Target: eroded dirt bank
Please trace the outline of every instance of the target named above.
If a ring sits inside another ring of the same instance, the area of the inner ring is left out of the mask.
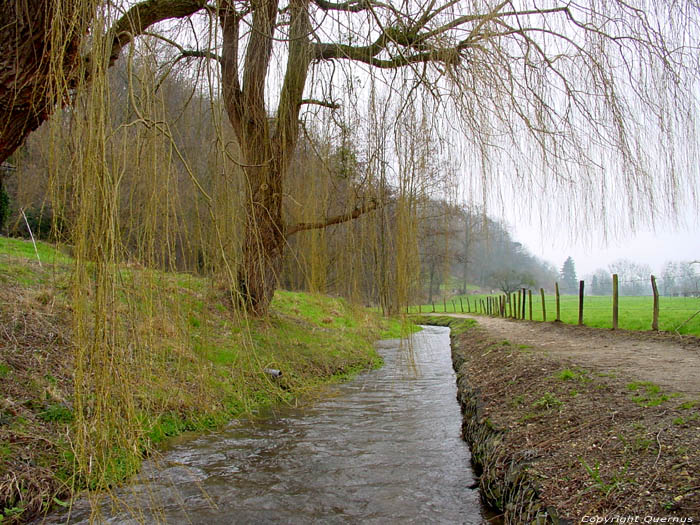
[[[505,338],[504,333],[489,326],[470,326],[473,321],[446,317],[433,317],[420,322],[452,326],[453,359],[458,373],[459,395],[464,414],[463,433],[472,450],[473,459],[482,469],[480,488],[486,502],[501,509],[506,523],[592,523],[608,518],[608,523],[700,523],[700,405],[697,384],[685,360],[698,358],[692,341],[668,352],[679,352],[678,376],[688,377],[675,388],[671,370],[662,383],[649,380],[648,352],[658,349],[639,352],[640,372],[636,374],[631,353],[607,367],[604,360],[587,357],[596,353],[616,356],[616,336],[604,339],[604,334],[581,334],[582,338],[565,328],[565,336],[579,353],[567,349],[564,341],[553,343],[556,333],[544,338],[517,332],[528,328],[517,323]],[[634,344],[634,334],[623,334],[621,345]],[[650,343],[663,344],[662,338],[652,337]],[[608,344],[603,353],[599,342]]]

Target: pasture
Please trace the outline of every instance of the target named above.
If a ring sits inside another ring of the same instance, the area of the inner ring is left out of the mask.
[[[659,303],[659,331],[700,336],[700,298],[688,297],[671,297],[661,296]],[[650,330],[652,325],[653,305],[653,296],[619,296],[619,328],[625,330]],[[584,325],[599,328],[612,328],[612,296],[584,296]],[[436,301],[434,305],[436,312],[461,312],[463,306],[464,312],[482,313],[480,303],[495,295],[469,294]],[[568,324],[578,324],[578,295],[560,295],[561,321]],[[532,321],[543,321],[543,314],[540,294],[533,290],[532,299]],[[556,317],[556,301],[554,295],[545,295],[546,322],[554,321]],[[409,307],[410,313],[424,312],[433,312],[433,304]],[[526,304],[526,319],[530,318],[529,304]]]

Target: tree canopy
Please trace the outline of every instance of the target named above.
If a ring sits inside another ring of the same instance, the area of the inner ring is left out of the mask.
[[[475,188],[482,193],[499,193],[504,184],[542,198],[553,193],[568,198],[551,201],[558,217],[577,217],[605,224],[613,218],[623,226],[674,214],[681,199],[694,198],[699,169],[694,154],[698,59],[698,5],[694,0],[653,2],[640,8],[623,0],[577,2],[421,0],[398,4],[372,0],[257,0],[253,1],[153,0],[111,2],[96,0],[19,0],[0,7],[2,27],[0,71],[0,161],[4,159],[59,106],[70,104],[127,50],[131,58],[137,39],[156,40],[159,75],[178,70],[200,80],[200,88],[220,98],[235,139],[219,141],[220,154],[243,171],[246,181],[245,230],[240,261],[229,272],[243,303],[254,313],[264,313],[275,288],[287,240],[296,233],[351,221],[383,205],[383,196],[364,193],[344,209],[292,224],[284,216],[288,171],[302,130],[319,125],[364,125],[376,147],[367,169],[375,174],[396,164],[408,145],[399,136],[388,150],[386,138],[371,136],[373,123],[389,119],[397,131],[406,118],[450,141],[454,153],[466,157],[461,170],[475,172]],[[138,124],[167,133],[165,126],[145,116],[132,96]],[[392,185],[400,186],[414,175],[399,163]]]

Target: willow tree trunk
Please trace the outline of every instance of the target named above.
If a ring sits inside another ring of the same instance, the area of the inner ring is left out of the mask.
[[[281,181],[283,176],[279,171],[262,168],[246,170],[251,190],[246,208],[246,217],[241,264],[238,271],[238,284],[245,309],[253,315],[265,315],[279,282],[285,241],[282,223]]]
[[[63,0],[13,0],[0,2],[0,76],[0,162],[5,161],[23,142],[27,136],[49,117],[60,94],[56,86],[72,75],[79,61],[78,50],[84,21],[93,11],[89,1],[79,2]],[[55,18],[56,11],[64,13],[65,17]]]
[[[309,36],[312,32],[308,14],[309,0],[291,0],[289,7],[289,28],[290,34],[288,60],[273,126],[266,106],[265,89],[279,11],[278,0],[262,0],[252,3],[252,24],[241,77],[239,77],[239,29],[240,17],[230,0],[219,0],[219,13],[223,39],[220,58],[224,104],[231,124],[237,136],[244,162],[247,188],[242,260],[238,273],[238,285],[246,310],[255,315],[262,315],[266,313],[278,284],[285,244],[285,226],[282,219],[282,201],[284,178],[294,152],[299,132],[298,116],[309,66],[312,59]]]

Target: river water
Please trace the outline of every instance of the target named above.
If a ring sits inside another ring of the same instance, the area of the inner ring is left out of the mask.
[[[485,517],[470,467],[469,450],[460,437],[461,417],[456,399],[455,379],[451,364],[448,328],[427,327],[413,336],[411,346],[394,339],[377,343],[386,364],[381,369],[361,374],[351,382],[329,387],[320,400],[306,407],[277,409],[261,419],[236,421],[221,431],[174,441],[157,462],[147,462],[137,482],[116,492],[117,500],[101,504],[101,519],[108,523],[238,524],[283,523],[418,523],[483,524]],[[90,506],[82,500],[73,507],[69,523],[89,523]],[[48,523],[66,523],[67,515],[54,516]]]

